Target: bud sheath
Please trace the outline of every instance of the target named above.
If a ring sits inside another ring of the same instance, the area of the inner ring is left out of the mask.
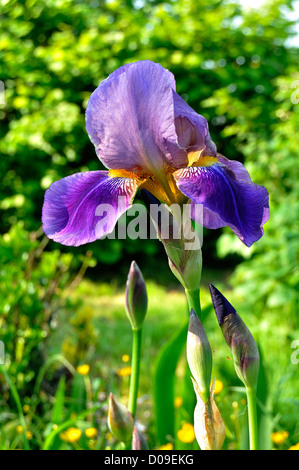
[[[146,315],[148,302],[146,287],[142,274],[138,266],[135,261],[133,261],[130,268],[127,281],[126,288],[126,294],[125,299],[126,309],[127,315],[130,321],[133,330],[139,330],[142,326]]]
[[[134,425],[134,419],[132,415],[124,405],[117,401],[111,392],[109,399],[108,420],[108,425],[111,432],[116,439],[121,442],[127,443],[131,441]]]
[[[187,339],[187,359],[192,374],[199,388],[203,400],[207,402],[210,392],[210,388],[212,368],[212,351],[205,331],[201,322],[193,309],[191,309],[188,332]]]
[[[236,373],[246,387],[256,389],[259,370],[259,354],[257,346],[251,333],[232,305],[227,300],[214,286],[210,284],[210,289],[213,305],[217,316],[218,322],[221,328],[226,341],[232,352]]]

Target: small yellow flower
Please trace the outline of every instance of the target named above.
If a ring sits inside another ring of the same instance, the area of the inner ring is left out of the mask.
[[[176,408],[180,408],[182,406],[183,402],[183,400],[181,396],[177,396],[176,398],[175,396],[174,403],[174,407]]]
[[[96,437],[97,433],[97,429],[93,427],[92,427],[85,429],[85,433],[86,437],[91,438],[92,438]]]
[[[28,440],[31,440],[33,436],[32,432],[28,430],[26,432],[26,436]]]
[[[299,443],[298,443],[294,445],[289,448],[288,450],[299,450]]]
[[[216,379],[215,383],[214,394],[216,395],[220,393],[223,389],[223,384],[220,380]]]
[[[30,406],[27,404],[26,403],[23,407],[23,411],[26,413],[28,413],[30,410]]]
[[[77,370],[78,373],[82,375],[86,375],[88,374],[90,370],[90,366],[88,364],[84,364],[79,366],[78,366],[76,370]]]
[[[132,369],[129,365],[128,367],[124,367],[117,370],[117,375],[120,377],[126,377],[131,375]]]
[[[160,448],[159,446],[159,450],[173,450],[174,447],[172,443],[168,443],[164,445],[163,444]]]
[[[61,433],[60,433],[59,437],[60,435],[61,440],[72,443],[78,441],[80,438],[82,434],[82,431],[79,429],[74,427],[70,427],[65,431]]]
[[[130,358],[131,357],[127,354],[124,354],[122,357],[122,361],[125,363],[129,362]]]
[[[271,439],[274,444],[278,445],[282,444],[286,441],[289,436],[289,433],[286,431],[278,431],[271,434]]]
[[[180,441],[184,443],[190,443],[194,441],[195,440],[195,436],[194,427],[191,423],[184,423],[182,427],[177,433],[177,435]]]
[[[32,439],[33,436],[31,431],[27,430],[25,430],[25,433],[28,440]],[[22,425],[18,425],[16,428],[16,430],[18,434],[22,434],[23,432],[23,427]]]
[[[16,428],[17,433],[20,434],[23,432],[23,428],[22,425],[18,425]]]

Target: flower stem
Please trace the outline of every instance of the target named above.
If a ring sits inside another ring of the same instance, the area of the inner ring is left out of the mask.
[[[142,328],[138,329],[132,329],[133,334],[132,353],[132,368],[130,384],[129,397],[129,402],[128,409],[132,414],[135,419],[137,404],[138,390],[139,378],[140,366],[141,348]]]
[[[248,407],[249,432],[250,442],[250,450],[258,450],[258,433],[257,418],[256,395],[256,389],[247,387],[246,388]]]
[[[201,313],[200,298],[199,293],[200,293],[199,289],[191,290],[185,289],[185,291],[188,303],[189,311],[190,314],[190,310],[193,309],[199,318],[201,317]]]

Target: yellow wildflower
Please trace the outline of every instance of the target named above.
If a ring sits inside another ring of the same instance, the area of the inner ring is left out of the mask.
[[[194,441],[195,440],[195,436],[194,427],[191,423],[184,423],[182,427],[177,433],[177,435],[180,441],[184,443],[190,443]]]
[[[298,443],[294,445],[289,448],[288,450],[299,450],[299,443]]]
[[[175,396],[174,403],[174,407],[176,408],[180,408],[182,406],[183,402],[183,401],[182,397],[178,396],[176,398]]]
[[[219,394],[223,389],[223,385],[222,381],[221,381],[217,379],[216,379],[215,383],[214,392],[215,395]]]
[[[126,377],[131,375],[132,368],[129,365],[128,367],[124,367],[117,370],[117,375],[120,377]]]
[[[31,431],[25,429],[25,433],[28,440],[32,439],[33,436]],[[16,428],[16,430],[18,434],[22,434],[23,432],[23,427],[22,425],[18,425]]]
[[[290,434],[286,431],[279,431],[271,433],[271,439],[273,443],[279,445],[284,443],[287,439],[289,435]]]
[[[23,407],[23,411],[26,413],[28,413],[30,410],[30,406],[27,404],[26,403]]]
[[[28,430],[26,432],[26,436],[28,440],[31,440],[33,436],[32,432]]]
[[[159,450],[173,450],[173,448],[174,448],[172,443],[168,443],[164,445],[163,444],[160,448],[159,446]]]
[[[18,425],[16,428],[17,433],[20,434],[23,432],[23,428],[22,425]]]
[[[86,375],[88,374],[90,370],[90,366],[88,364],[84,364],[79,366],[78,366],[76,370],[77,370],[78,373],[82,375]]]
[[[85,433],[86,437],[91,438],[92,438],[96,437],[97,433],[97,429],[93,427],[92,427],[85,429]]]
[[[122,361],[126,363],[129,362],[130,358],[131,357],[127,354],[124,354],[122,357]]]
[[[79,429],[74,427],[70,427],[65,431],[61,433],[60,433],[59,437],[60,435],[61,440],[72,443],[78,441],[80,438],[82,434],[82,431]]]

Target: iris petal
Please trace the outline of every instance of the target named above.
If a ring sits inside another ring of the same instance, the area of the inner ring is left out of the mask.
[[[203,155],[216,155],[216,146],[212,141],[209,132],[207,120],[203,116],[198,114],[175,92],[173,92],[174,100],[175,117],[177,121],[177,126],[179,142],[180,145],[186,146],[186,133],[189,131],[191,138],[187,147],[190,151],[193,148],[197,150],[203,150]],[[179,131],[180,127],[184,132]]]
[[[191,215],[195,215],[194,206],[195,203],[203,205],[203,225],[208,228],[218,228],[224,226],[229,226],[243,242],[246,246],[250,246],[263,235],[263,226],[269,217],[269,198],[267,190],[262,186],[252,183],[247,172],[240,162],[231,162],[226,159],[228,166],[221,163],[216,163],[212,165],[203,167],[191,167],[176,171],[174,175],[180,190],[193,201],[191,207]],[[235,173],[228,165],[235,169]]]
[[[86,123],[87,131],[96,148],[97,154],[107,168],[113,169],[120,168],[131,170],[137,167],[152,173],[164,171],[165,163],[174,164],[173,160],[166,144],[170,142],[175,144],[177,139],[175,130],[173,96],[174,79],[171,73],[158,64],[148,61],[140,61],[123,67],[104,80],[92,94],[88,103],[86,114]]]
[[[140,180],[121,177],[111,178],[106,171],[89,171],[75,174],[54,182],[46,192],[44,201],[42,218],[44,231],[48,237],[59,243],[66,245],[77,246],[91,242],[107,234],[112,232],[118,219],[125,211],[131,207],[131,203],[140,184]]]

